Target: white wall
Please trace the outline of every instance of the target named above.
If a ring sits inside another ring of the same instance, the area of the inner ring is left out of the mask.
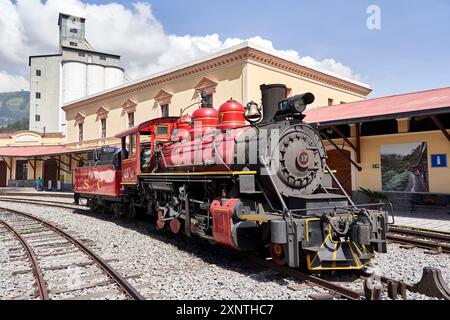
[[[46,132],[57,132],[60,130],[59,126],[60,104],[60,62],[61,56],[48,56],[46,57],[37,57],[31,59],[30,72],[30,104],[29,129],[38,132],[44,132],[44,127]],[[36,100],[36,92],[41,92],[41,98]],[[41,70],[41,76],[36,76],[36,71],[37,69]],[[35,120],[35,115],[40,115],[40,121]]]

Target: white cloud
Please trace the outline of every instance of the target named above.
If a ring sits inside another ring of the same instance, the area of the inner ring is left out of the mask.
[[[86,18],[86,38],[96,50],[121,55],[123,65],[129,78],[134,79],[181,64],[208,54],[238,44],[244,40],[236,38],[229,38],[222,40],[218,34],[200,35],[175,35],[166,33],[163,26],[152,13],[151,4],[144,2],[135,2],[130,9],[114,2],[107,4],[97,5],[84,3],[80,0],[48,0],[44,2],[37,0],[19,0],[14,4],[9,0],[0,0],[0,66],[0,70],[4,70],[10,75],[16,75],[17,79],[22,79],[28,77],[28,55],[57,53],[58,33],[57,21],[58,13],[62,12]],[[257,36],[249,39],[245,39],[271,50],[277,51],[306,65],[330,71],[352,79],[359,79],[350,68],[332,59],[327,59],[319,61],[307,56],[303,57],[295,50],[276,50],[270,41]],[[3,90],[1,83],[0,90]]]
[[[18,91],[22,89],[27,90],[29,90],[29,84],[28,80],[21,76],[17,75],[12,75],[3,70],[0,70],[0,92],[3,92]]]

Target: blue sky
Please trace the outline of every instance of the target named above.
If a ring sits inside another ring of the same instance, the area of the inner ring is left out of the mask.
[[[322,68],[369,84],[374,90],[369,97],[374,97],[450,86],[450,0],[273,0],[126,0],[0,0],[0,91],[12,91],[29,88],[28,56],[55,53],[58,49],[58,28],[56,23],[59,12],[86,17],[86,37],[96,50],[122,55],[121,61],[129,79],[133,80],[189,61],[236,44],[246,39],[254,40],[266,47],[280,50],[307,65]],[[381,30],[371,30],[367,29],[367,8],[372,5],[379,6],[381,13]]]
[[[352,0],[282,1],[253,0],[239,1],[234,0],[220,1],[194,0],[186,1],[164,0],[146,1],[151,4],[153,14],[161,23],[167,33],[181,35],[188,34],[192,35],[219,34],[221,38],[235,37],[243,39],[258,36],[272,41],[276,49],[294,49],[302,55],[307,55],[319,60],[327,58],[332,58],[352,68],[353,72],[362,76],[361,80],[371,85],[374,90],[372,97],[446,86],[450,86],[450,1],[444,0],[423,1],[415,0],[390,0],[378,1]],[[381,10],[381,30],[370,30],[365,26],[368,15],[365,11],[369,5],[378,5]],[[89,3],[110,3],[105,0],[88,0]],[[117,1],[129,7],[133,1]]]

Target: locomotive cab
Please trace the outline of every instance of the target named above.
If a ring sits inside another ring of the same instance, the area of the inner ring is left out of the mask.
[[[137,183],[137,178],[139,174],[143,174],[150,173],[157,165],[155,162],[155,154],[156,146],[162,143],[166,143],[170,141],[178,118],[174,117],[164,117],[147,121],[139,125],[120,132],[116,137],[121,139],[122,169],[122,185],[126,185],[134,188]]]

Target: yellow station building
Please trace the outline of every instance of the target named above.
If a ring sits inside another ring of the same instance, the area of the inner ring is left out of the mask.
[[[286,84],[290,93],[311,92],[317,97],[312,107],[318,107],[331,104],[349,102],[365,99],[371,90],[367,85],[328,73],[306,67],[286,57],[259,47],[248,42],[244,43],[185,65],[180,66],[119,87],[66,104],[63,108],[66,114],[66,123],[67,145],[75,148],[119,142],[113,138],[116,133],[145,120],[164,115],[176,116],[180,115],[180,110],[199,100],[199,94],[203,90],[211,97],[214,107],[218,108],[223,103],[232,98],[244,104],[252,100],[261,101],[259,85],[265,83],[281,83]]]
[[[216,109],[230,97],[244,104],[252,100],[259,103],[261,99],[259,85],[266,83],[284,83],[288,88],[288,95],[312,91],[316,98],[313,104],[308,107],[306,121],[315,124],[324,136],[329,156],[329,165],[341,181],[345,189],[357,198],[357,190],[361,187],[377,191],[386,191],[403,201],[407,195],[418,193],[450,194],[450,170],[446,162],[450,147],[449,128],[450,92],[449,88],[375,99],[366,99],[371,90],[368,85],[300,64],[296,61],[248,42],[238,45],[184,65],[65,104],[63,108],[66,116],[65,135],[53,138],[30,132],[37,139],[29,145],[37,144],[43,147],[56,144],[61,146],[51,155],[43,155],[31,150],[22,156],[28,157],[29,164],[27,176],[16,174],[14,161],[20,160],[5,149],[6,145],[18,145],[17,133],[0,140],[0,185],[15,185],[20,177],[33,181],[35,169],[31,165],[34,158],[38,159],[37,172],[45,177],[44,160],[56,161],[57,177],[69,189],[72,182],[71,169],[87,149],[119,143],[115,136],[118,132],[152,118],[168,115],[178,116],[181,110],[199,100],[200,91],[204,90]],[[188,110],[195,111],[195,106]],[[386,179],[391,174],[393,179]],[[398,155],[393,151],[400,150]]]

